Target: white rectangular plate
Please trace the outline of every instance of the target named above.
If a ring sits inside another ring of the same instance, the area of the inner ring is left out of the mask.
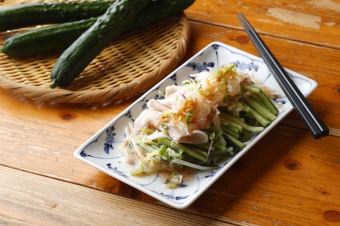
[[[213,42],[200,51],[190,59],[170,74],[146,93],[101,129],[73,153],[75,157],[93,166],[119,180],[175,208],[186,208],[191,204],[224,173],[259,140],[284,118],[293,108],[282,92],[280,88],[266,66],[260,58],[225,44],[217,42]],[[181,84],[182,81],[188,79],[188,75],[206,70],[213,70],[223,65],[235,63],[239,70],[249,73],[258,83],[262,84],[275,91],[281,93],[282,98],[273,101],[281,103],[280,112],[276,120],[271,124],[262,132],[249,141],[244,149],[229,159],[218,169],[211,171],[200,171],[194,174],[191,181],[185,181],[185,186],[173,190],[165,187],[164,182],[159,175],[155,175],[143,177],[135,177],[130,175],[126,168],[123,154],[119,149],[119,144],[124,140],[124,127],[135,119],[146,106],[147,101],[153,98],[159,98],[159,91],[164,91],[167,86],[175,84]],[[302,93],[307,97],[316,87],[318,83],[298,73],[287,70]]]

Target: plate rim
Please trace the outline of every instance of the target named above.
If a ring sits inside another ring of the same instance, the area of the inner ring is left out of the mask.
[[[104,132],[107,128],[111,126],[121,117],[125,114],[135,105],[142,100],[151,92],[158,87],[178,71],[202,53],[214,45],[219,45],[227,48],[247,55],[253,59],[263,62],[262,58],[256,56],[243,50],[237,48],[218,41],[215,41],[210,43],[200,50],[170,73],[159,82],[152,87],[141,96],[108,122],[103,126],[74,151],[73,156],[78,159],[85,162],[101,171],[126,184],[149,195],[154,198],[163,202],[177,209],[184,209],[191,205],[194,202],[211,186],[236,162],[245,154],[261,139],[280,122],[293,110],[293,106],[288,106],[287,110],[281,113],[278,118],[274,121],[259,134],[243,149],[239,152],[225,165],[215,174],[215,176],[190,199],[183,203],[176,203],[161,196],[137,184],[106,169],[85,158],[80,155],[81,151]],[[309,96],[314,91],[318,85],[316,81],[304,75],[286,68],[285,69],[290,73],[292,73],[307,80],[311,83],[311,87],[305,96]]]

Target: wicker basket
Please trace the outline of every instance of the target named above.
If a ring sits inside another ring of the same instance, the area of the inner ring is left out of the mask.
[[[116,103],[133,97],[143,92],[157,82],[175,68],[185,53],[189,36],[189,25],[185,16],[155,25],[145,30],[125,36],[114,42],[100,54],[70,86],[65,89],[59,88],[53,89],[49,88],[50,80],[50,72],[59,54],[51,56],[40,56],[32,58],[28,58],[16,59],[8,57],[4,54],[0,54],[0,87],[9,91],[39,102],[43,102],[51,104],[60,103],[79,103],[83,104],[104,103]],[[0,43],[2,43],[7,36],[12,34],[7,32],[0,35]],[[16,1],[9,1],[13,3]]]

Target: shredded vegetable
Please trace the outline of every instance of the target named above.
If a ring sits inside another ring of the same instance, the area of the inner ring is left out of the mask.
[[[126,129],[126,140],[123,147],[128,164],[132,167],[131,174],[136,175],[143,175],[163,171],[168,171],[172,173],[171,179],[167,180],[167,187],[174,189],[183,183],[183,177],[180,173],[181,169],[189,168],[197,170],[214,170],[223,162],[242,149],[250,138],[259,133],[275,119],[279,112],[269,96],[258,86],[253,82],[247,74],[239,73],[235,65],[229,65],[219,68],[213,72],[205,71],[197,74],[191,75],[191,79],[183,81],[182,86],[171,85],[165,89],[164,98],[149,100],[146,108],[136,119],[134,125],[129,125]]]

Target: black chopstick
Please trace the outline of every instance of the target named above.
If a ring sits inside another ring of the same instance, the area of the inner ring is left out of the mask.
[[[313,110],[311,106],[307,101],[305,97],[297,87],[291,78],[278,61],[274,56],[270,50],[259,36],[251,25],[242,13],[238,14],[238,18],[249,37],[260,54],[276,80],[277,81],[289,100],[292,104],[297,110],[299,114],[303,119],[306,125],[310,130],[314,138],[318,139],[318,138],[329,135],[329,130],[326,125]]]

